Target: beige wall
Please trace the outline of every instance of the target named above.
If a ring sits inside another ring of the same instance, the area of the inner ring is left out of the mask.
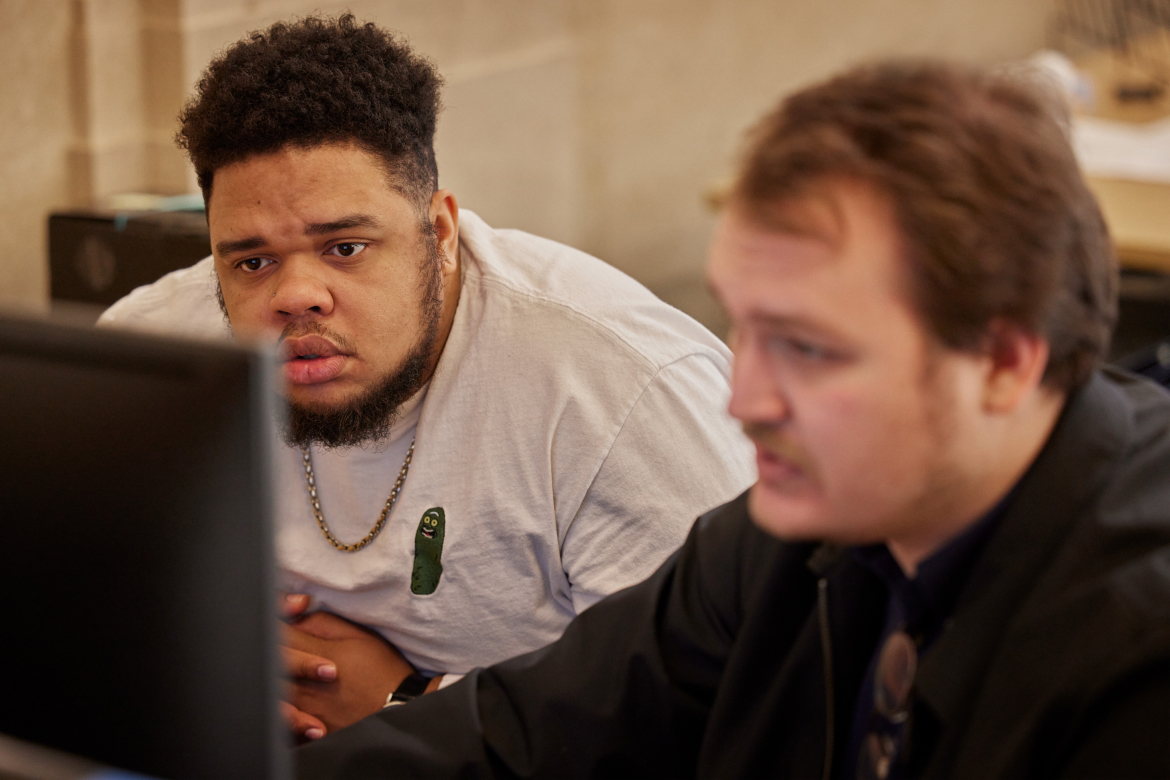
[[[720,331],[720,318],[701,281],[703,260],[714,221],[701,200],[703,189],[731,173],[743,131],[783,94],[866,58],[896,55],[955,56],[976,61],[995,61],[1025,56],[1044,44],[1046,22],[1053,4],[1040,0],[692,0],[590,0],[579,4],[584,82],[586,223],[583,247],[641,279],[661,296]]]
[[[351,4],[268,0],[0,0],[0,103],[9,119],[0,131],[0,296],[39,303],[46,297],[45,216],[52,207],[92,202],[125,190],[176,192],[192,187],[185,161],[171,143],[175,115],[208,59],[252,28],[317,9],[334,14],[349,6],[358,16],[404,33],[418,50],[432,57],[448,82],[436,145],[442,185],[454,189],[461,203],[499,226],[519,227],[580,246],[621,267],[708,322],[718,321],[698,282],[713,218],[702,208],[703,191],[730,171],[743,129],[781,94],[857,60],[887,54],[946,54],[984,62],[1022,56],[1041,46],[1052,0],[421,0],[354,0]]]
[[[71,21],[68,3],[46,3],[41,0],[0,0],[0,108],[4,115],[0,127],[0,297],[12,297],[35,304],[44,300],[47,287],[45,276],[46,234],[45,217],[48,207],[65,202],[69,196],[68,159],[73,132],[70,108]]]

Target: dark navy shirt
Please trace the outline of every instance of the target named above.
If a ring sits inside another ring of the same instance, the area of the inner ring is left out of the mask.
[[[919,564],[914,578],[907,578],[885,543],[851,549],[855,559],[871,570],[886,584],[889,593],[883,630],[873,652],[855,704],[852,726],[844,768],[846,777],[855,778],[863,741],[870,729],[874,711],[875,670],[882,649],[889,634],[901,629],[915,639],[920,656],[942,632],[946,622],[956,607],[960,594],[977,559],[998,526],[1011,498],[1011,491],[990,512]],[[888,778],[898,778],[899,767],[896,761]]]

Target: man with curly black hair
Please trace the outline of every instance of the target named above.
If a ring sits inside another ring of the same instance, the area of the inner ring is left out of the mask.
[[[132,293],[102,316],[105,324],[181,334],[229,335],[278,346],[289,414],[278,456],[277,544],[294,625],[287,627],[285,655],[293,678],[286,713],[297,735],[312,738],[458,678],[459,674],[555,640],[574,616],[604,596],[645,577],[680,544],[693,517],[740,492],[755,478],[749,448],[726,412],[730,353],[716,337],[612,267],[567,247],[516,231],[495,231],[439,187],[433,143],[441,80],[432,66],[387,32],[347,15],[335,20],[313,17],[253,34],[212,61],[181,117],[180,143],[190,154],[207,207],[214,256]]]

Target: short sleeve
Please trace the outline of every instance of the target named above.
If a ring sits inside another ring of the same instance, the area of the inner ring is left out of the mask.
[[[755,467],[750,445],[738,426],[725,411],[730,389],[720,365],[704,354],[691,354],[662,368],[650,380],[626,418],[566,534],[562,546],[562,563],[570,584],[572,601],[577,614],[610,593],[642,581],[681,545],[697,516],[736,497],[755,481]]]
[[[107,309],[98,319],[97,326],[140,331],[169,336],[206,339],[229,339],[231,334],[226,318],[219,305],[217,293],[217,280],[213,258],[209,256],[195,265],[169,273],[153,283],[137,288]]]

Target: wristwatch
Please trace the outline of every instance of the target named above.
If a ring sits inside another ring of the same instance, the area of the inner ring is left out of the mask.
[[[383,708],[404,704],[422,695],[431,679],[417,672],[404,679],[395,691],[390,694]]]

